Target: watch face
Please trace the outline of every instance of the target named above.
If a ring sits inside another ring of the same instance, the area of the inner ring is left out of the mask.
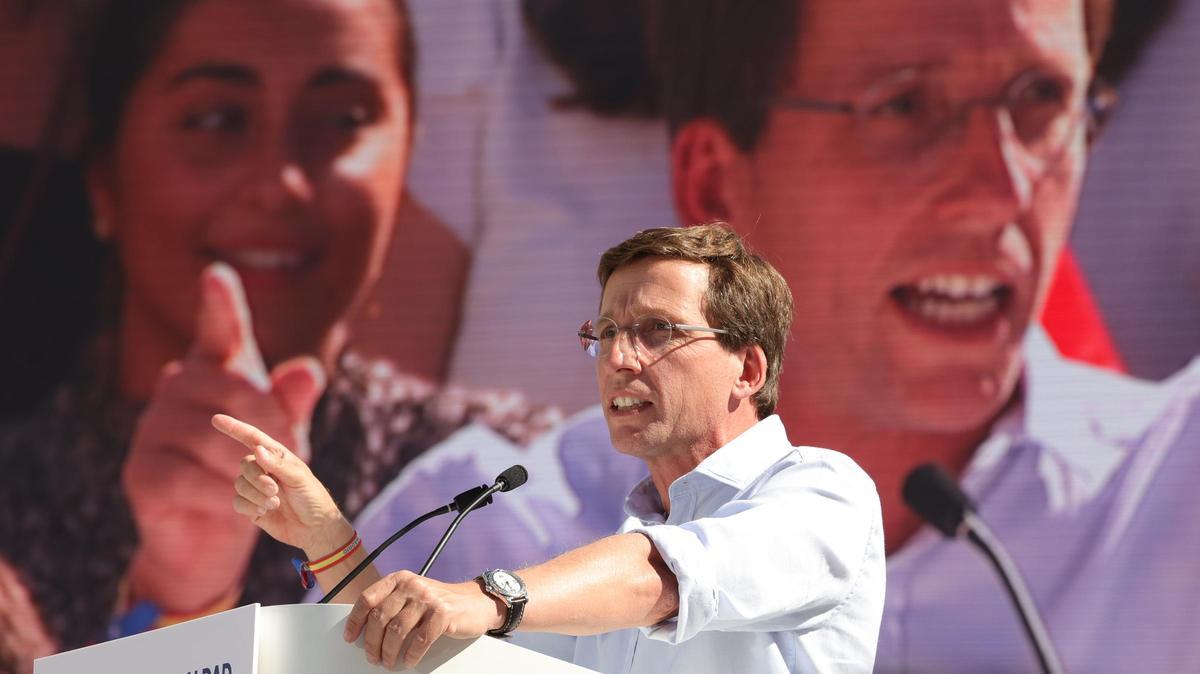
[[[520,596],[523,592],[523,585],[521,581],[511,574],[501,570],[497,570],[491,574],[491,579],[494,586],[503,593],[513,597]]]

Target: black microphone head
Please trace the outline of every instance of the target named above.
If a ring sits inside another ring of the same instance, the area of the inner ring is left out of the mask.
[[[973,504],[950,475],[940,465],[929,463],[918,467],[909,473],[902,487],[902,495],[907,505],[925,520],[948,537],[953,538],[957,535],[966,511],[975,509]]]
[[[524,484],[528,478],[528,474],[525,468],[518,464],[510,467],[501,473],[496,479],[496,483],[504,483],[499,491],[505,492],[510,491]]]

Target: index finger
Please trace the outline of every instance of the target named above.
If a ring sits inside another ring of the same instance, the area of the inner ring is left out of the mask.
[[[225,263],[215,262],[205,269],[202,275],[202,298],[196,324],[196,338],[191,351],[191,357],[215,360],[225,367],[244,376],[257,388],[263,391],[270,390],[270,380],[255,338],[249,306],[240,278],[235,270]]]
[[[213,416],[211,420],[213,427],[239,442],[252,451],[260,445],[278,454],[282,455],[290,452],[286,447],[258,428],[250,424],[224,414],[218,414]]]

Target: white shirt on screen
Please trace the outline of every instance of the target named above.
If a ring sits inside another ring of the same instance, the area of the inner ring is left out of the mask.
[[[363,511],[355,523],[366,547],[373,548],[416,517],[451,501],[455,495],[479,484],[491,484],[500,472],[515,463],[526,466],[529,476],[527,483],[514,491],[495,495],[493,504],[467,516],[427,575],[450,583],[472,578],[488,568],[514,569],[545,561],[563,552],[613,533],[624,519],[622,504],[630,489],[648,475],[643,462],[613,450],[599,406],[580,413],[527,447],[520,447],[482,425],[469,426],[413,460]],[[376,564],[384,573],[402,569],[419,570],[453,517],[449,515],[423,523],[381,554]]]
[[[1145,382],[1064,360],[1039,329],[1026,338],[1023,401],[1000,420],[964,473],[963,486],[1023,573],[1068,672],[1200,671],[1200,648],[1193,613],[1200,600],[1200,527],[1195,524],[1200,511],[1200,360],[1164,383]],[[532,477],[525,488],[497,497],[497,504],[475,516],[476,536],[451,542],[474,555],[460,568],[450,549],[434,569],[436,577],[460,580],[491,566],[519,567],[576,544],[570,537],[600,537],[620,525],[619,510],[593,511],[576,529],[570,514],[621,503],[641,464],[613,451],[599,407],[579,414],[530,451],[466,442],[456,460],[440,446],[421,457],[430,493],[419,503],[422,513],[474,483],[489,481],[515,457],[523,457]],[[928,526],[888,559],[887,594],[876,661],[876,672],[1037,672],[1037,663],[1001,585],[982,557],[964,541],[946,541]],[[375,503],[375,518],[393,508],[409,508],[404,490],[388,490],[391,503]],[[552,651],[550,637],[518,635],[521,643]],[[528,518],[501,515],[525,499],[538,504],[520,508]],[[419,567],[433,542],[428,542],[409,555]],[[461,476],[454,469],[467,455],[476,469]],[[559,641],[557,654],[570,658],[574,645]],[[558,503],[568,519],[558,519],[545,503]],[[528,554],[528,540],[542,541],[537,554]],[[441,528],[427,523],[435,538]]]
[[[1026,340],[1025,402],[1005,416],[978,450],[964,474],[962,485],[1024,575],[1067,672],[1200,672],[1200,645],[1194,615],[1200,600],[1200,491],[1195,484],[1200,473],[1200,361],[1164,384],[1147,383],[1063,360],[1039,331]],[[927,526],[888,560],[887,596],[876,665],[876,672],[1038,672],[1038,663],[1001,583],[983,557],[965,541],[947,541]]]

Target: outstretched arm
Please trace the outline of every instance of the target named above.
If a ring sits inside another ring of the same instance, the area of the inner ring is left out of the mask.
[[[275,539],[301,549],[310,561],[324,557],[342,547],[355,536],[353,526],[343,515],[324,486],[313,474],[309,466],[286,447],[256,427],[226,415],[215,415],[211,421],[214,427],[247,447],[253,453],[242,458],[241,471],[235,481],[234,509]],[[315,575],[323,591],[329,591],[367,556],[361,545],[357,551],[337,564]],[[350,603],[381,576],[372,565],[333,599],[337,602]]]
[[[636,533],[612,536],[566,553],[546,563],[517,571],[527,585],[528,601],[520,629],[582,635],[655,624],[675,614],[678,607],[676,580],[646,536]],[[351,642],[363,634],[366,656],[372,662],[383,662],[391,666],[402,660],[407,667],[415,666],[435,640],[443,635],[458,638],[473,638],[500,627],[504,621],[505,609],[501,602],[484,593],[478,581],[448,584],[403,571],[388,575],[362,593],[349,616],[344,637]]]
[[[529,599],[520,629],[586,635],[630,627],[653,625],[676,614],[678,607],[677,581],[648,537],[642,534],[634,533],[608,537],[517,573],[526,581]],[[362,635],[368,660],[393,665],[402,658],[408,667],[415,665],[438,637],[474,638],[503,625],[505,612],[503,604],[486,593],[477,581],[449,584],[401,571],[383,577],[371,566],[334,599],[345,602],[355,600],[344,636],[350,642]],[[236,482],[235,509],[279,541],[303,549],[311,561],[344,545],[354,531],[307,465],[281,444],[253,426],[224,415],[216,415],[212,425],[254,451],[242,461],[242,472]],[[367,555],[362,549],[341,564],[316,576],[327,592]]]
[[[611,536],[568,552],[545,563],[518,572],[529,586],[530,600],[522,623],[523,629],[577,635],[595,634],[624,628],[654,625],[674,615],[678,609],[677,581],[648,537],[638,533]]]

